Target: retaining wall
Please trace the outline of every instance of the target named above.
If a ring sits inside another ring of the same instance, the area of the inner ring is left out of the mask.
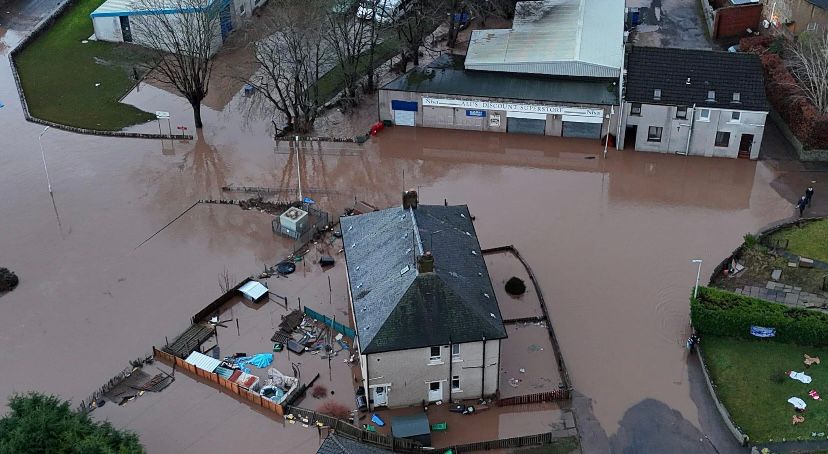
[[[25,118],[28,121],[71,132],[90,135],[150,139],[183,139],[190,140],[194,138],[190,135],[178,135],[143,133],[118,131],[103,131],[69,126],[38,118],[31,115],[22,86],[15,60],[18,55],[25,47],[48,29],[66,9],[74,4],[74,0],[62,0],[50,15],[39,22],[11,51],[9,55],[9,60],[14,80]]]
[[[801,161],[824,162],[828,162],[828,150],[822,149],[806,149],[802,143],[794,134],[778,113],[774,109],[770,109],[769,115],[783,135],[796,151]]]

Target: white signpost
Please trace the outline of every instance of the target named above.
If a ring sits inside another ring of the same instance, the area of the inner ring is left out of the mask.
[[[159,124],[159,134],[163,134],[161,128],[161,121],[162,119],[166,119],[168,123],[169,133],[172,138],[171,126],[170,121],[170,114],[169,112],[161,111],[156,111],[155,114]]]

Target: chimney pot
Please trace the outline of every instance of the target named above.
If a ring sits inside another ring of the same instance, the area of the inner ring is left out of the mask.
[[[416,209],[418,205],[418,194],[416,190],[411,189],[402,193],[402,205],[403,209],[407,209],[411,208]]]
[[[423,255],[418,258],[417,265],[418,273],[428,273],[434,271],[434,257],[430,251],[426,251]]]

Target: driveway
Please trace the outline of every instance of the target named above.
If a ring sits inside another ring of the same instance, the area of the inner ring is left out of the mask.
[[[640,24],[630,34],[631,43],[642,46],[710,49],[714,47],[708,36],[706,25],[701,14],[700,0],[627,0],[626,4],[628,8],[639,8],[640,14]]]

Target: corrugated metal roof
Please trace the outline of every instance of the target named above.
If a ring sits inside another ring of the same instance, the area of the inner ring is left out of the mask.
[[[506,72],[522,72],[569,76],[616,77],[620,74],[623,52],[624,2],[620,0],[541,0],[517,2],[513,29],[477,30],[472,33],[466,61],[466,69],[488,70]]]
[[[572,79],[543,75],[514,73],[506,74],[500,72],[464,70],[461,56],[447,54],[440,57],[426,68],[415,68],[384,86],[383,90],[390,90],[451,95],[458,95],[478,97],[485,99],[498,98],[539,102],[544,101],[583,104],[618,105],[618,91],[615,78],[599,79]]]
[[[126,16],[162,14],[185,13],[191,13],[201,11],[210,6],[216,0],[204,0],[204,6],[196,7],[192,5],[197,5],[196,1],[183,3],[174,0],[166,1],[155,1],[148,3],[142,3],[141,0],[107,0],[90,14],[90,18],[101,17]]]
[[[239,288],[239,291],[246,296],[250,297],[254,300],[257,300],[267,293],[268,291],[267,287],[266,287],[257,281],[250,281]]]
[[[208,372],[214,372],[221,362],[220,360],[211,357],[198,352],[193,352],[186,358],[185,362],[191,364],[200,369],[204,370]]]

